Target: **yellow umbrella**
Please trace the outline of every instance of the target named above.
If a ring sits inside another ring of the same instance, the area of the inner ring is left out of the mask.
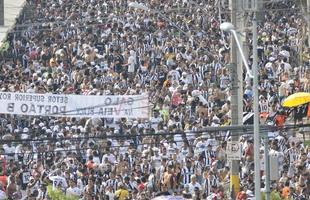
[[[310,102],[310,93],[302,92],[298,92],[300,93],[296,93],[289,96],[283,101],[282,106],[284,107],[288,107],[290,108],[305,104],[309,102]]]

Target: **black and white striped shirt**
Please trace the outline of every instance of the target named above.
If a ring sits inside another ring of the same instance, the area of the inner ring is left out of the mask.
[[[190,183],[191,181],[191,175],[195,174],[194,173],[194,167],[190,167],[184,166],[182,169],[181,174],[182,172],[183,180],[183,184],[185,185]]]
[[[291,163],[295,163],[293,162],[297,161],[298,157],[298,153],[296,148],[289,148],[286,153],[289,158],[289,162]]]
[[[215,156],[215,155],[214,151],[210,150],[209,151],[208,149],[204,151],[202,156],[204,157],[205,164],[207,167],[211,166],[212,162],[212,160]]]
[[[118,180],[114,179],[109,179],[107,182],[107,186],[110,187],[112,187],[113,192],[115,192],[117,190]]]

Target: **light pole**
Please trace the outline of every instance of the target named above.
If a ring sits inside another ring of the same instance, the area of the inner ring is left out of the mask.
[[[238,37],[237,33],[233,24],[228,22],[225,22],[220,25],[220,29],[225,32],[230,32],[233,36],[237,45],[239,51],[242,58],[243,63],[246,68],[247,72],[247,74],[250,78],[254,78],[253,77],[252,73],[248,65],[247,59],[246,59],[240,43]]]
[[[235,29],[233,24],[226,22],[225,22],[220,25],[220,29],[224,31],[229,32],[233,35],[234,38],[243,61],[245,68],[246,66],[247,73],[249,77],[253,78],[253,94],[254,100],[253,98],[254,118],[254,168],[255,174],[254,172],[255,178],[255,198],[256,200],[260,200],[260,189],[261,185],[260,172],[260,157],[259,159],[260,153],[259,151],[260,147],[259,124],[259,116],[258,85],[258,77],[257,44],[257,27],[256,14],[255,12],[252,26],[253,30],[253,62],[252,66],[253,74],[252,74],[247,62],[247,60],[245,57],[243,52]]]

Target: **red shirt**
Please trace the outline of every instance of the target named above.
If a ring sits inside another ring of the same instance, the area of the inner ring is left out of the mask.
[[[0,182],[4,190],[6,189],[7,185],[7,176],[5,175],[1,175],[0,178]]]
[[[284,115],[276,115],[275,120],[276,126],[281,126],[279,127],[284,126],[285,120],[286,120],[286,116]]]

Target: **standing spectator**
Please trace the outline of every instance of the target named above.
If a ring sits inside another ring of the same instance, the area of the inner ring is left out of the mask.
[[[121,183],[118,183],[118,189],[115,193],[115,197],[120,200],[126,200],[127,197],[129,197],[129,193],[125,187],[124,187],[123,183],[119,182]]]

